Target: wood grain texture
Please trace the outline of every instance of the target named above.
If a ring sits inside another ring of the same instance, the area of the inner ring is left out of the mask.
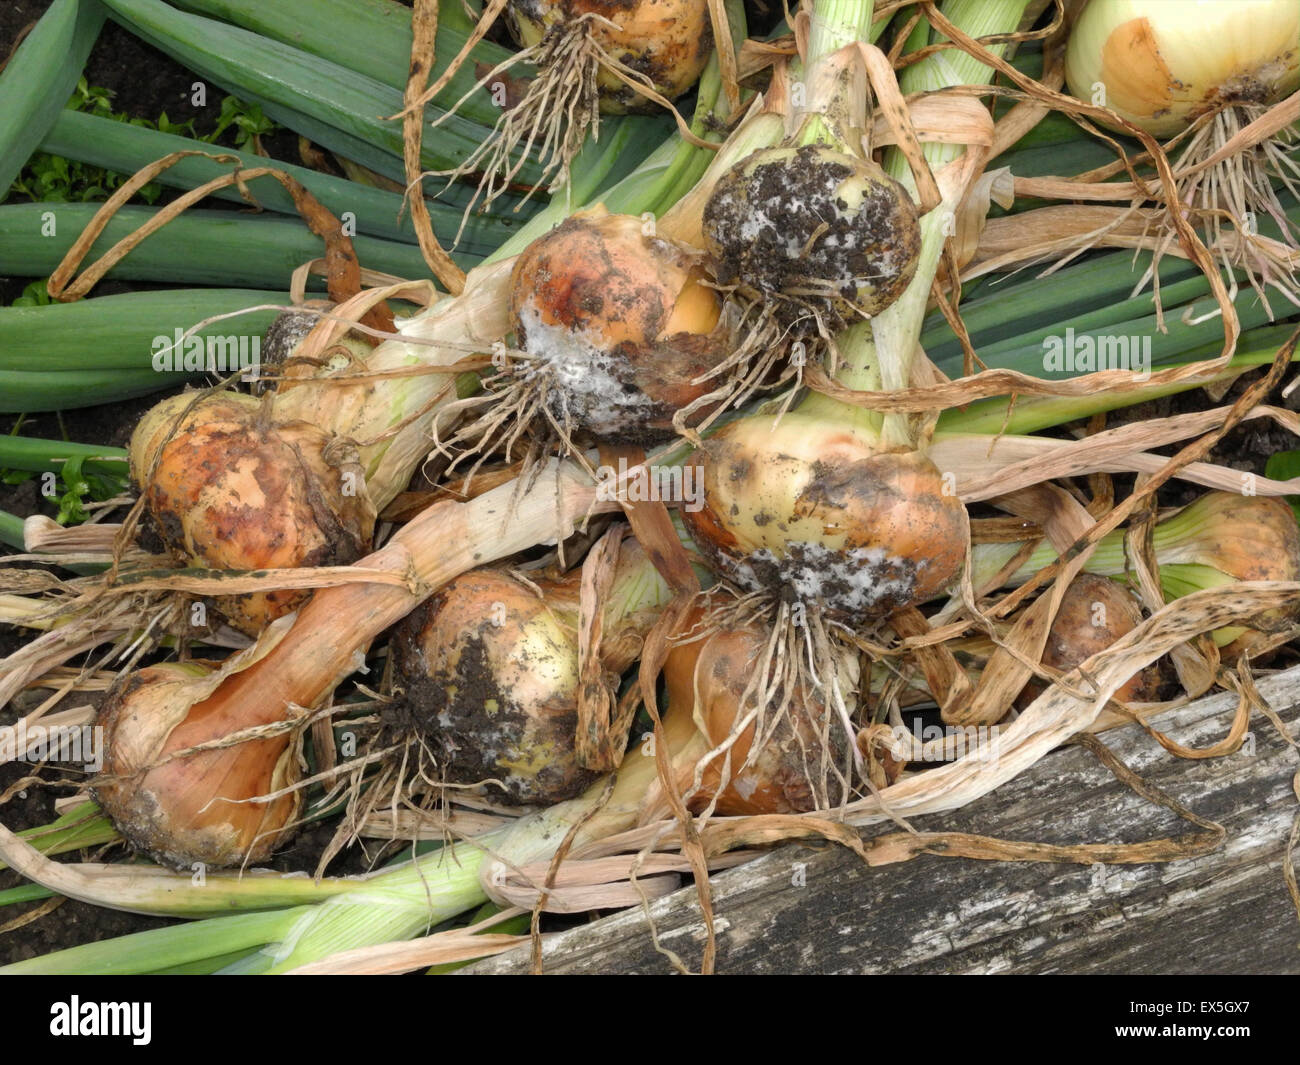
[[[1244,748],[1230,756],[1202,761],[1176,760],[1136,727],[1106,733],[1105,742],[1132,768],[1199,814],[1224,824],[1228,838],[1214,853],[1166,864],[1094,866],[989,862],[924,856],[905,864],[868,868],[841,847],[788,845],[712,878],[720,973],[1300,973],[1300,925],[1281,874],[1284,849],[1298,808],[1292,786],[1300,754],[1257,712]],[[916,829],[965,831],[1048,843],[1133,842],[1192,831],[1193,827],[1141,799],[1113,778],[1088,751],[1072,747],[1056,751],[1020,777],[959,812],[914,819]],[[552,973],[668,973],[673,967],[654,947],[643,911],[631,909],[547,939],[543,970]],[[704,930],[693,886],[652,904],[661,943],[696,968]],[[1220,694],[1161,719],[1161,728],[1187,745],[1208,746],[1227,731],[1236,697]],[[1295,737],[1300,730],[1300,667],[1260,680],[1259,689]],[[529,952],[518,950],[470,966],[464,973],[527,973]]]

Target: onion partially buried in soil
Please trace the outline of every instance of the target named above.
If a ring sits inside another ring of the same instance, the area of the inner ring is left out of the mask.
[[[875,164],[821,145],[775,147],[753,153],[722,176],[704,209],[704,234],[719,282],[759,299],[777,298],[780,318],[799,333],[833,330],[884,310],[901,296],[916,273],[920,249],[918,210],[906,190]]]
[[[507,24],[518,42],[526,47],[538,44],[548,33],[565,33],[585,15],[595,15],[587,27],[593,41],[615,61],[648,79],[654,91],[671,100],[685,92],[697,81],[711,54],[713,41],[707,3],[702,0],[511,0],[504,11]],[[654,111],[659,106],[623,82],[602,66],[596,78],[601,112],[609,113]]]
[[[503,572],[477,569],[453,580],[396,627],[391,648],[404,699],[394,709],[387,731],[419,742],[433,754],[441,780],[467,786],[496,781],[485,790],[488,797],[511,804],[547,805],[579,795],[598,775],[582,768],[576,755],[577,704],[579,664],[576,636],[553,613],[536,590]]]
[[[915,452],[885,452],[874,439],[849,427],[827,426],[822,419],[794,412],[781,416],[755,416],[734,421],[715,434],[690,458],[704,487],[702,508],[681,512],[692,538],[723,574],[744,589],[819,606],[831,617],[854,624],[939,595],[959,575],[966,553],[967,527],[965,509],[930,460]]]
[[[723,788],[724,759],[717,755],[708,763],[699,792],[687,800],[694,813],[703,810],[716,796],[716,812],[725,815],[787,814],[807,812],[837,804],[845,797],[841,778],[846,766],[847,737],[818,701],[801,687],[782,710],[779,691],[759,718],[742,728],[738,727],[753,703],[755,670],[760,669],[768,638],[758,626],[726,628],[692,642],[679,643],[671,649],[663,667],[671,713],[693,713],[696,725],[715,749],[737,732]],[[770,735],[759,751],[753,750],[760,723]],[[698,624],[703,614],[698,611],[692,618]]]
[[[238,707],[228,705],[203,682],[215,675],[204,665],[192,662],[156,665],[135,671],[113,690],[99,712],[96,724],[103,728],[104,766],[92,789],[96,800],[130,844],[159,862],[178,869],[191,869],[196,862],[215,868],[262,862],[289,836],[301,806],[301,793],[294,789],[267,802],[247,801],[294,785],[300,778],[298,747],[284,733],[176,757],[177,752],[225,740],[242,727]]]
[[[222,571],[349,564],[364,555],[369,547],[374,518],[360,467],[327,433],[302,421],[275,422],[266,403],[239,394],[223,393],[200,399],[177,425],[177,420],[195,399],[191,392],[166,399],[144,416],[133,434],[130,449],[131,476],[142,491],[156,534],[181,562]],[[216,606],[234,627],[256,636],[266,623],[297,608],[309,593],[293,590],[215,597]]]
[[[1072,580],[1063,597],[1049,632],[1041,659],[1041,663],[1065,674],[1093,655],[1107,649],[1138,626],[1143,620],[1141,609],[1134,595],[1121,584],[1107,577],[1082,572]],[[1113,698],[1122,703],[1155,701],[1159,696],[1160,676],[1158,667],[1154,663],[1142,669],[1117,690]],[[1043,692],[1047,685],[1032,679],[1022,691],[1019,701],[1022,708]]]
[[[511,308],[518,344],[537,364],[531,371],[545,384],[547,406],[556,423],[593,436],[628,444],[648,443],[671,436],[673,415],[718,387],[716,382],[698,380],[721,362],[725,348],[719,324],[721,301],[706,285],[695,254],[649,232],[641,217],[609,214],[600,205],[576,214],[533,243],[519,257],[511,278]]]

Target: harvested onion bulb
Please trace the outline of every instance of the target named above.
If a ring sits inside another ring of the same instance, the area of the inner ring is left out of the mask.
[[[950,584],[961,570],[967,537],[965,509],[930,461],[916,452],[888,452],[867,434],[795,411],[782,417],[752,416],[732,422],[710,438],[691,460],[701,471],[705,506],[682,516],[695,542],[726,576],[745,589],[819,605],[831,616],[850,622],[874,618],[933,597]]]
[[[196,862],[217,868],[263,861],[289,835],[301,806],[300,792],[291,788],[300,778],[298,747],[284,733],[239,743],[223,742],[242,727],[240,707],[222,699],[216,686],[220,675],[195,662],[155,665],[138,670],[111,692],[96,721],[104,730],[105,763],[93,790],[97,801],[131,845],[163,864],[189,870]],[[181,756],[177,752],[212,743],[214,748]],[[250,801],[285,788],[289,791],[265,802]]]
[[[707,394],[714,385],[698,379],[719,363],[724,349],[718,330],[720,303],[715,293],[701,283],[703,275],[692,254],[673,243],[651,235],[640,217],[610,214],[600,205],[577,213],[532,244],[519,256],[511,279],[511,307],[519,345],[535,363],[534,375],[543,383],[548,410],[559,425],[623,443],[645,443],[670,435],[676,411]]]
[[[1163,593],[1172,600],[1198,590],[1227,585],[1237,581],[1300,581],[1300,527],[1290,506],[1280,498],[1211,491],[1160,522],[1153,529],[1153,545]],[[1262,630],[1283,624],[1300,613],[1300,601],[1292,610],[1263,614],[1259,629],[1237,626],[1217,630],[1211,635],[1227,659],[1260,645]],[[1125,530],[1117,530],[1103,537],[1085,565],[1089,572],[1123,577],[1131,568],[1125,549]],[[1020,545],[989,544],[976,549],[975,570],[977,583],[1011,557]],[[1008,584],[1020,584],[1057,557],[1050,545],[1042,544],[1008,579]]]
[[[737,285],[744,293],[758,299],[779,298],[781,318],[805,332],[838,328],[882,311],[902,296],[916,272],[920,250],[918,211],[907,191],[874,163],[820,144],[785,146],[757,151],[723,174],[704,209],[704,236],[720,283]]]
[[[539,578],[530,584],[497,569],[480,569],[455,578],[396,628],[392,644],[393,660],[405,694],[387,731],[400,740],[414,740],[433,754],[443,780],[466,786],[496,780],[489,794],[517,804],[546,804],[577,796],[597,775],[583,766],[577,734],[580,686],[607,685],[611,697],[621,675],[640,657],[642,643],[673,594],[637,540],[622,540],[612,570],[600,573],[599,623],[588,649],[595,672],[583,672],[578,646],[581,577]]]
[[[829,718],[821,704],[804,689],[797,691],[772,729],[772,717],[779,712],[777,706],[766,707],[766,715],[741,727],[752,700],[755,665],[762,660],[767,636],[757,625],[725,629],[672,648],[663,667],[671,715],[692,713],[698,729],[715,749],[735,736],[728,765],[720,755],[709,760],[698,791],[687,802],[696,813],[716,799],[715,811],[724,815],[804,813],[838,803],[845,796],[837,771],[844,769],[847,737]],[[757,751],[753,748],[762,723],[766,741]],[[703,614],[697,611],[692,618],[697,623]]]
[[[1096,85],[1104,86],[1104,103],[1134,125],[1162,138],[1177,134],[1200,116],[1239,103],[1257,105],[1271,104],[1300,88],[1300,4],[1292,0],[1234,0],[1230,2],[1172,3],[1165,0],[1091,0],[1072,30],[1066,58],[1066,78],[1075,96],[1090,99]]]
[[[548,34],[570,33],[584,16],[590,16],[586,28],[593,43],[615,62],[647,79],[654,91],[671,100],[688,90],[701,75],[713,47],[708,5],[700,0],[510,0],[504,12],[512,33],[523,47],[537,46]],[[607,113],[652,110],[655,105],[602,66],[596,78],[601,110]]]
[[[1250,144],[1243,144],[1240,133],[1300,86],[1300,0],[1238,0],[1190,3],[1161,0],[1091,0],[1070,35],[1065,72],[1073,94],[1105,105],[1142,130],[1163,139],[1181,135],[1176,148],[1169,146],[1173,168],[1180,175],[1175,194],[1199,222],[1207,243],[1224,265],[1244,271],[1268,308],[1267,285],[1278,287],[1292,302],[1300,303],[1300,285],[1294,280],[1300,253],[1296,224],[1289,220],[1272,185],[1281,180],[1294,194],[1300,171],[1289,150],[1295,143],[1294,123]],[[1171,224],[1165,223],[1160,250],[1176,238]],[[1221,156],[1229,144],[1237,149]]]
[[[1093,655],[1108,648],[1139,625],[1143,619],[1139,604],[1131,592],[1121,584],[1107,577],[1081,572],[1069,585],[1054,618],[1041,659],[1042,663],[1062,672],[1068,672]],[[1154,664],[1136,673],[1112,697],[1121,702],[1149,702],[1158,698],[1159,672]],[[1030,701],[1044,689],[1037,681],[1030,681],[1022,694],[1022,700]]]
[[[395,631],[391,652],[405,695],[397,725],[402,734],[418,737],[434,756],[443,781],[468,786],[495,780],[488,794],[510,804],[550,804],[579,795],[597,776],[579,766],[575,745],[579,661],[575,634],[563,625],[536,590],[503,572],[478,569],[453,580],[402,622]]]
[[[258,570],[270,568],[347,564],[367,553],[374,521],[359,466],[330,452],[331,436],[304,422],[274,422],[262,402],[236,393],[215,394],[194,402],[194,393],[184,393],[157,404],[140,422],[131,438],[130,466],[160,540],[184,563],[220,570]],[[260,632],[267,622],[294,610],[308,594],[294,589],[216,597],[216,606],[234,627],[253,636]]]

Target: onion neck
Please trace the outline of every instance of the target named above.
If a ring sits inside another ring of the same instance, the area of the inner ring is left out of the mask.
[[[925,311],[952,220],[966,190],[964,186],[939,181],[943,201],[921,218],[921,250],[915,278],[900,299],[871,320],[884,389],[892,391],[908,388]],[[950,49],[933,54],[903,72],[899,87],[906,94],[939,90],[951,86],[986,84],[992,69],[962,52]],[[1016,31],[1030,0],[946,0],[943,13],[955,26],[974,37]],[[935,175],[967,150],[965,145],[928,143],[921,147],[927,163]],[[916,183],[904,155],[895,147],[886,154],[886,171],[914,197],[918,198]],[[900,415],[888,415],[885,421],[885,433],[889,439],[908,438]],[[1006,45],[994,45],[989,50],[1001,56]]]
[[[796,146],[820,144],[848,154],[862,156],[862,149],[849,142],[849,129],[865,126],[867,98],[859,79],[855,79],[856,65],[832,62],[832,56],[858,41],[872,39],[874,0],[817,0],[812,4],[807,51],[804,60],[806,95],[805,103],[796,109],[798,127],[788,142]]]
[[[796,145],[821,144],[849,154],[861,155],[861,151],[847,144],[832,117],[862,104],[840,98],[852,85],[851,79],[830,76],[830,56],[859,40],[875,41],[888,21],[873,22],[874,0],[819,0],[813,7],[805,66],[808,84],[813,87],[799,128],[792,139]],[[878,391],[881,387],[881,376],[869,324],[862,322],[850,326],[838,337],[839,361],[834,370],[834,380],[843,387],[859,391]],[[850,426],[873,441],[880,438],[883,421],[881,415],[812,391],[802,400],[797,409],[836,426]]]
[[[850,426],[865,437],[897,446],[911,447],[911,442],[905,419],[897,415],[886,415],[847,403],[816,391],[810,391],[797,407],[800,412],[819,418],[829,425]],[[858,391],[879,391],[882,387],[880,368],[870,324],[862,321],[851,326],[838,337],[839,361],[833,375],[835,382],[844,387]]]

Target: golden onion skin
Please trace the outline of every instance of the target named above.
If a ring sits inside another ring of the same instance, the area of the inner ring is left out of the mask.
[[[796,696],[770,740],[747,767],[757,727],[751,722],[733,744],[728,785],[720,791],[723,760],[715,757],[706,769],[700,790],[690,801],[692,812],[701,812],[716,796],[716,812],[725,816],[807,813],[819,807],[815,782],[826,781],[832,805],[843,799],[831,767],[845,767],[846,739],[837,722],[825,728],[826,709],[805,695]],[[727,740],[741,715],[742,698],[765,651],[766,638],[758,628],[723,629],[699,640],[672,647],[663,668],[671,714],[693,712],[696,725],[714,747]],[[695,624],[689,618],[682,632]]]
[[[1091,100],[1097,83],[1105,87],[1105,105],[1146,132],[1165,139],[1181,131],[1200,115],[1234,103],[1267,104],[1279,100],[1300,88],[1300,4],[1293,0],[1249,0],[1191,5],[1164,0],[1090,0],[1071,32],[1066,59],[1066,77],[1071,92],[1080,99]]]
[[[1206,579],[1212,570],[1224,575],[1223,584],[1232,581],[1300,581],[1300,529],[1294,512],[1284,499],[1265,496],[1246,496],[1220,491],[1208,492],[1156,529],[1157,547],[1162,571],[1169,566],[1205,567],[1197,572],[1196,583],[1203,587],[1215,582]],[[1290,609],[1267,612],[1259,617],[1260,629],[1238,626],[1217,630],[1213,635],[1225,661],[1232,661],[1263,643],[1265,633],[1294,620],[1300,613],[1300,600]]]
[[[1041,659],[1042,663],[1061,672],[1068,672],[1093,655],[1107,649],[1138,626],[1144,620],[1138,601],[1126,587],[1111,578],[1082,572],[1072,580],[1063,597],[1049,632]],[[1160,676],[1158,667],[1153,663],[1135,674],[1112,697],[1121,702],[1154,702],[1159,696]],[[1021,704],[1026,705],[1044,691],[1046,686],[1032,679],[1022,691]]]
[[[579,669],[576,637],[562,626],[536,591],[505,573],[478,569],[451,581],[396,628],[391,648],[405,698],[391,729],[401,736],[416,737],[435,757],[443,781],[468,786],[496,779],[503,787],[488,786],[488,797],[514,805],[550,805],[578,795],[598,776],[577,763],[576,740]]]
[[[712,26],[705,0],[510,0],[503,15],[515,39],[524,47],[536,45],[549,32],[564,28],[583,15],[595,14],[615,25],[594,21],[591,30],[594,41],[619,62],[650,79],[656,91],[670,100],[683,94],[696,83],[712,52]],[[597,77],[601,111],[609,114],[656,111],[659,106],[636,92],[602,67]]]
[[[703,487],[704,506],[696,510],[684,508],[681,515],[694,540],[721,572],[743,588],[821,605],[829,614],[847,622],[874,618],[939,595],[959,575],[968,541],[965,509],[955,494],[948,494],[941,473],[923,455],[880,451],[874,441],[848,428],[827,428],[822,419],[793,412],[780,417],[757,416],[740,419],[720,429],[690,460]]]
[[[674,244],[648,234],[640,217],[610,214],[600,205],[576,214],[531,244],[516,261],[511,280],[511,310],[519,346],[550,370],[549,403],[554,417],[596,437],[630,444],[655,442],[672,434],[672,415],[717,386],[714,382],[691,383],[722,360],[725,346],[718,326],[721,307],[717,295],[701,283],[702,273],[691,255]]]
[[[226,706],[217,695],[194,703],[194,686],[211,672],[198,663],[170,663],[138,669],[115,688],[99,711],[96,724],[103,728],[105,758],[102,772],[92,788],[95,799],[132,846],[164,865],[189,871],[196,863],[215,868],[253,864],[263,861],[292,834],[301,806],[301,792],[295,790],[264,803],[242,801],[269,794],[300,780],[299,748],[283,734],[177,757],[175,752],[226,738],[241,727],[237,707]]]
[[[721,176],[703,211],[703,234],[720,283],[734,284],[755,297],[786,296],[818,306],[828,325],[838,327],[881,312],[899,298],[915,276],[920,252],[920,229],[917,208],[907,191],[875,164],[820,145],[771,147],[753,153]],[[781,316],[812,334],[817,324],[796,305],[781,304]]]
[[[206,422],[238,421],[254,415],[259,402],[251,396],[234,392],[221,392],[210,394],[196,400],[196,392],[186,391],[161,400],[143,414],[133,430],[128,453],[130,473],[133,482],[139,486],[148,474],[156,454],[173,430],[182,431]]]
[[[150,413],[138,426],[131,443],[131,468],[144,497],[156,531],[167,548],[186,563],[222,571],[349,564],[368,552],[374,520],[359,465],[328,461],[330,435],[304,422],[273,423],[266,418],[260,402],[247,397],[220,394],[200,403],[169,438],[177,400],[193,397],[174,397],[162,414]],[[309,593],[295,590],[215,597],[215,604],[232,626],[256,636],[268,622],[297,608]]]

